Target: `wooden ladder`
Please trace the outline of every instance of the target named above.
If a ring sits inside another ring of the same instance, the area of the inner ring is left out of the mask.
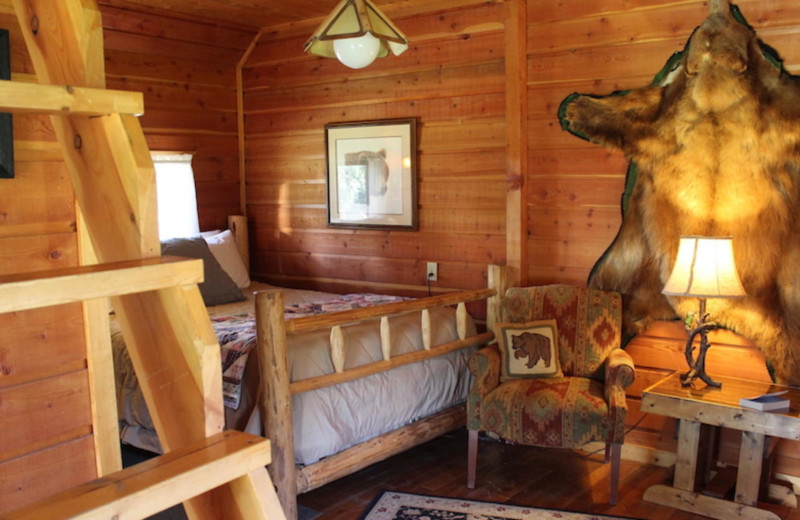
[[[266,439],[236,431],[228,431],[211,436],[193,444],[173,450],[153,459],[75,487],[31,505],[0,516],[2,520],[78,518],[85,519],[126,519],[143,518],[230,482],[246,490],[250,484],[258,483],[260,492],[267,500],[242,501],[241,518],[284,518],[277,497],[264,468],[271,460],[270,442]],[[157,257],[148,259],[40,272],[0,276],[0,312],[15,312],[91,299],[114,297],[138,291],[154,291],[166,286],[195,284],[203,278],[202,260],[189,260],[172,257]],[[218,518],[235,517],[226,514]],[[128,282],[120,283],[121,278]]]
[[[202,262],[161,258],[158,238],[154,171],[145,137],[136,115],[144,113],[142,93],[106,91],[101,13],[94,0],[12,0],[39,84],[0,81],[0,112],[49,114],[69,172],[78,205],[78,239],[82,266],[43,273],[7,275],[0,278],[0,313],[77,301],[83,302],[87,349],[91,368],[93,354],[106,359],[94,367],[110,368],[108,296],[119,319],[132,362],[165,453],[144,466],[119,471],[119,439],[115,428],[94,432],[99,479],[34,506],[54,509],[20,511],[1,518],[110,518],[108,510],[122,518],[140,518],[182,500],[191,519],[284,519],[264,464],[269,462],[269,441],[238,433],[224,433],[220,349],[197,285],[202,279]],[[143,497],[154,500],[152,505],[138,507]],[[95,399],[114,399],[93,391]],[[42,515],[41,511],[57,511],[57,516]],[[76,504],[81,513],[66,512]]]

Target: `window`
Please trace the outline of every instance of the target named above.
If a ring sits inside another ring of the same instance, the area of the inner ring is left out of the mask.
[[[170,238],[191,236],[199,234],[199,225],[194,178],[191,163],[193,157],[189,154],[176,154],[154,153],[152,156],[155,169],[157,194],[159,233],[159,239],[163,241]]]

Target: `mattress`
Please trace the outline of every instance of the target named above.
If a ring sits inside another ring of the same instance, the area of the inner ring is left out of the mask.
[[[463,349],[429,360],[402,366],[357,380],[292,396],[295,455],[297,464],[309,464],[366,440],[465,401],[471,382],[467,361],[474,349]],[[253,282],[245,291],[246,301],[207,308],[222,347],[226,410],[226,427],[261,434],[261,423],[257,406],[258,376],[257,358],[245,345],[254,345],[253,293],[274,287]],[[118,327],[112,319],[112,336],[121,438],[123,442],[150,451],[161,452],[161,448]],[[330,354],[329,331],[324,330],[290,336],[287,344],[291,380],[296,381],[334,372]],[[287,318],[340,310],[353,306],[373,305],[397,299],[376,295],[341,295],[305,290],[283,289]],[[382,359],[378,321],[369,321],[341,328],[346,342],[345,369]],[[392,356],[422,349],[421,320],[419,312],[390,318],[392,333]],[[431,309],[431,341],[435,345],[457,339],[455,313],[452,308]],[[474,334],[474,324],[470,321],[468,334]],[[251,324],[249,333],[244,324],[248,319]]]

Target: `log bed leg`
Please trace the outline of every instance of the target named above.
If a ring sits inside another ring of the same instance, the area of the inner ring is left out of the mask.
[[[468,432],[468,450],[467,473],[467,487],[470,489],[474,489],[476,480],[477,456],[478,446],[478,430],[469,429]]]
[[[261,374],[260,400],[264,435],[272,442],[272,461],[268,468],[274,482],[286,519],[293,520],[297,519],[297,490],[293,440],[292,407],[286,336],[284,321],[284,299],[281,291],[271,290],[257,293],[255,297],[257,320],[257,344]]]

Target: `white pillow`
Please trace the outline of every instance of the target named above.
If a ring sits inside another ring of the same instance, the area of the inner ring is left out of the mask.
[[[219,234],[223,231],[219,229],[215,229],[217,230],[206,231],[200,232],[200,236],[204,238],[207,238]]]
[[[230,230],[226,230],[216,235],[208,237],[204,237],[212,253],[222,267],[239,288],[245,288],[250,285],[250,278],[247,270],[241,258],[233,236]]]

